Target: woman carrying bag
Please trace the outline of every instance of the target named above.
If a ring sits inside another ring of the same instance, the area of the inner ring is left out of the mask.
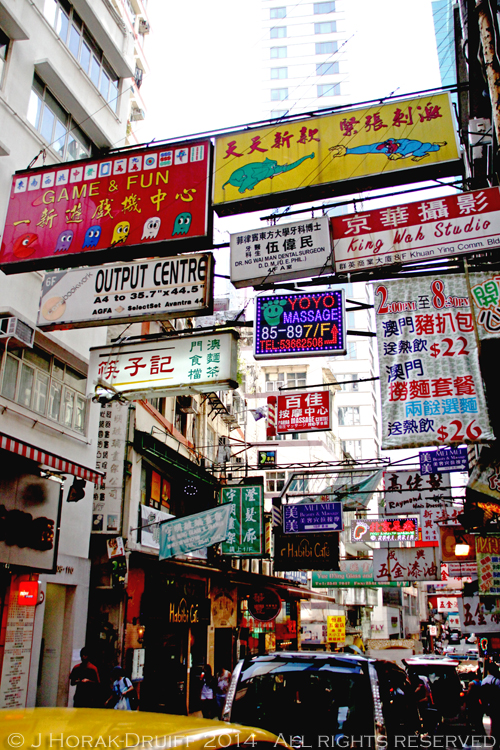
[[[136,708],[135,701],[136,695],[135,690],[129,678],[125,676],[125,673],[122,667],[118,666],[113,668],[113,675],[114,681],[112,687],[112,695],[106,705],[117,710],[133,710]]]

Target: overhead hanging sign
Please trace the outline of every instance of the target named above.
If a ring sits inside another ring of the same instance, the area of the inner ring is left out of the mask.
[[[476,554],[478,578],[479,590],[479,595],[489,595],[500,596],[500,536],[496,536],[480,537],[476,537]]]
[[[428,474],[458,472],[467,472],[469,466],[467,452],[467,448],[464,447],[460,448],[452,448],[440,449],[432,451],[420,451],[419,455],[420,469],[420,474]]]
[[[212,253],[185,255],[159,261],[148,261],[46,273],[43,282],[38,316],[37,327],[44,330],[130,323],[136,321],[161,320],[210,313],[213,300],[214,263]]]
[[[0,269],[9,274],[35,269],[75,267],[79,265],[90,265],[119,259],[170,255],[180,250],[180,244],[188,250],[209,248],[211,240],[211,216],[208,206],[211,160],[211,146],[209,140],[199,142],[121,152],[104,158],[62,164],[14,174],[0,253]]]
[[[318,532],[322,531],[327,532],[335,531],[339,532],[343,530],[342,504],[339,502],[320,502],[316,503],[299,503],[283,505],[283,530],[285,534],[305,533]]]
[[[275,531],[274,536],[274,557],[273,562],[275,570],[280,571],[307,570],[337,570],[339,563],[339,533],[307,534],[282,534]]]
[[[385,266],[407,264],[490,250],[500,246],[500,191],[498,187],[468,192],[360,213],[332,217],[335,269],[336,273],[359,270],[373,270]]]
[[[227,538],[230,512],[230,505],[220,505],[215,508],[195,514],[184,517],[161,522],[160,526],[159,549],[159,560],[166,559],[179,555],[184,555],[191,551],[214,545],[223,541]]]
[[[255,287],[267,281],[272,282],[313,277],[325,272],[329,273],[333,271],[333,263],[331,247],[331,234],[328,216],[323,216],[316,219],[310,219],[283,225],[275,225],[230,235],[231,259],[231,282],[237,288],[251,286]]]
[[[373,573],[375,581],[427,581],[440,580],[440,572],[438,562],[436,558],[436,548],[421,549],[417,548],[401,548],[397,549],[373,549]]]
[[[396,280],[374,285],[378,349],[380,362],[383,430],[382,445],[384,449],[487,442],[495,439],[489,421],[465,277],[461,275],[436,276]]]
[[[332,409],[332,393],[329,389],[324,391],[310,391],[306,393],[293,393],[277,396],[277,433],[281,434],[301,432],[328,431],[332,429],[331,413]]]
[[[111,534],[117,534],[121,531],[122,521],[124,466],[127,448],[128,412],[126,405],[116,402],[104,404],[100,409],[99,426],[97,437],[96,468],[105,472],[102,484],[94,487],[92,521],[92,533]]]
[[[375,104],[320,117],[310,117],[260,128],[249,128],[217,137],[213,202],[216,212],[221,216],[291,203],[300,203],[326,196],[349,194],[367,187],[374,186],[374,175],[377,187],[421,180],[428,174],[460,174],[462,170],[449,93],[422,97],[415,97],[385,104]]]
[[[260,557],[264,555],[265,551],[264,516],[264,507],[263,488],[262,484],[248,484],[235,486],[221,487],[221,503],[230,503],[230,515],[228,535],[221,548],[222,554],[231,556]]]
[[[344,643],[346,634],[345,630],[346,628],[346,620],[345,615],[327,615],[327,643]]]
[[[339,564],[340,570],[332,571],[327,570],[313,571],[312,576],[312,588],[316,588],[377,587],[381,586],[386,587],[391,587],[402,586],[402,583],[385,582],[375,581],[373,574],[373,563],[371,559],[358,560],[342,560]]]
[[[270,359],[306,356],[342,355],[346,353],[346,345],[344,293],[341,288],[326,292],[321,292],[260,296],[255,297],[254,350],[255,359]]]
[[[351,523],[351,542],[355,543],[364,542],[394,542],[398,543],[403,541],[412,542],[418,540],[419,518],[415,517],[396,518],[378,517],[365,517],[367,518],[353,520]]]
[[[237,346],[238,334],[234,331],[222,331],[217,335],[181,336],[165,338],[160,341],[126,343],[90,349],[88,383],[92,386],[109,386],[112,393],[118,393],[132,401],[151,394],[179,395],[193,393],[203,393],[237,387]]]
[[[468,596],[464,593],[463,597],[458,599],[458,607],[460,618],[461,631],[468,634],[489,633],[500,631],[500,597],[490,597],[487,602],[481,599],[478,593]]]

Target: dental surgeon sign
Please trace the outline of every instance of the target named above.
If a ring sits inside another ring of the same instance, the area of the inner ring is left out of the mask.
[[[16,173],[13,178],[5,228],[0,249],[0,268],[7,273],[17,273],[35,269],[63,268],[97,264],[106,261],[173,255],[178,250],[180,240],[184,250],[207,249],[210,245],[209,232],[211,221],[208,209],[208,197],[211,157],[210,141],[116,153],[103,159],[95,159]]]
[[[345,329],[345,314],[344,293],[342,289],[332,291],[321,292],[258,296],[255,299],[254,358],[258,359],[297,357],[303,356],[342,355],[346,353]]]

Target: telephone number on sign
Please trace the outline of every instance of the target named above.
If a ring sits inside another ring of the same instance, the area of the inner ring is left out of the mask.
[[[299,348],[321,348],[323,345],[323,338],[319,337],[318,338],[313,338],[292,339],[282,340],[279,341],[279,348],[284,350]]]

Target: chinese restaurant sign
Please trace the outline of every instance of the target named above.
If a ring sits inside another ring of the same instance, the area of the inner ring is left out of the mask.
[[[121,153],[101,159],[61,165],[14,174],[4,233],[0,250],[0,266],[5,273],[16,273],[27,270],[95,264],[118,259],[172,255],[179,249],[179,241],[189,249],[206,249],[209,245],[210,216],[208,206],[211,154],[210,141],[144,149]]]
[[[452,448],[440,449],[432,451],[420,451],[419,455],[420,469],[420,474],[427,474],[457,472],[468,472],[468,465],[467,448]]]
[[[422,477],[418,472],[389,472],[384,473],[385,491],[385,512],[389,515],[399,515],[403,513],[419,513],[422,527],[422,541],[427,542],[439,541],[439,528],[438,523],[455,519],[459,509],[453,507],[450,478],[449,474],[435,474]]]
[[[230,235],[231,255],[231,281],[235,287],[257,286],[266,281],[275,282],[285,280],[313,277],[325,271],[329,272],[333,271],[329,218],[325,216],[291,224],[272,226]]]
[[[396,583],[384,583],[374,580],[372,560],[343,560],[339,562],[340,571],[312,571],[312,588],[322,588],[371,587],[386,586],[391,587],[401,585]]]
[[[221,547],[222,554],[230,556],[259,557],[263,556],[265,551],[264,516],[264,510],[263,489],[262,485],[257,484],[253,485],[240,485],[221,488],[221,503],[230,503],[230,514],[228,535]]]
[[[325,532],[338,531],[343,531],[342,505],[340,502],[318,502],[316,503],[299,503],[283,505],[283,530],[285,534],[305,533],[325,531]]]
[[[360,270],[372,270],[385,266],[412,263],[489,250],[500,247],[500,191],[498,187],[478,191],[468,192],[361,213],[331,218],[333,228],[335,269],[336,273]]]
[[[215,175],[213,197],[214,208],[220,216],[295,202],[299,203],[324,196],[349,194],[368,184],[367,177],[377,175],[377,186],[420,180],[430,169],[439,174],[461,174],[457,140],[448,93],[383,104],[378,103],[358,109],[346,110],[339,114],[317,117],[225,134],[216,138]]]
[[[327,615],[327,643],[345,643],[345,615],[339,615],[337,616]]]
[[[323,391],[311,391],[307,393],[298,393],[277,396],[277,434],[287,433],[321,431],[328,431],[332,429],[331,414],[332,395],[330,390]]]
[[[111,534],[117,534],[121,531],[122,516],[123,482],[128,420],[128,410],[126,406],[117,402],[113,402],[101,406],[97,441],[96,468],[105,472],[104,478],[100,487],[95,486],[93,500],[92,533]]]
[[[307,534],[281,534],[275,530],[274,539],[274,569],[278,571],[305,570],[337,570],[339,563],[339,533]]]
[[[389,281],[374,285],[378,349],[379,353],[383,427],[382,449],[485,442],[495,439],[490,425],[479,365],[475,336],[465,277],[457,275],[438,276]]]
[[[191,316],[210,312],[213,299],[213,255],[201,253],[176,257],[161,261],[148,261],[46,273],[43,281],[37,326],[43,330],[117,324]]]
[[[132,343],[90,349],[88,382],[92,385],[108,385],[116,391],[133,400],[152,393],[173,395],[196,392],[201,393],[237,387],[237,334],[233,331],[226,331],[219,334],[167,338],[160,341]]]
[[[179,555],[184,555],[191,551],[214,545],[223,541],[227,538],[231,505],[220,505],[215,508],[185,517],[164,521],[160,525],[159,552],[159,560],[166,559]]]
[[[486,604],[484,600],[481,600],[478,594],[470,596],[463,595],[461,599],[458,599],[458,608],[460,616],[461,626],[462,633],[487,633],[500,631],[500,597],[490,598]]]
[[[367,518],[353,520],[351,523],[351,542],[355,543],[364,542],[389,542],[414,541],[418,540],[419,519],[414,517],[410,518],[401,518],[365,517]]]
[[[486,537],[476,536],[476,555],[478,576],[479,592],[480,595],[500,595],[500,536],[490,536]]]
[[[436,548],[421,549],[415,548],[402,548],[398,549],[373,549],[373,574],[375,581],[423,581],[440,580],[440,575],[439,567],[436,560]]]
[[[341,355],[346,353],[344,317],[344,293],[341,288],[333,291],[262,296],[255,297],[254,350],[254,359],[267,359],[286,358],[296,356],[310,356]]]

